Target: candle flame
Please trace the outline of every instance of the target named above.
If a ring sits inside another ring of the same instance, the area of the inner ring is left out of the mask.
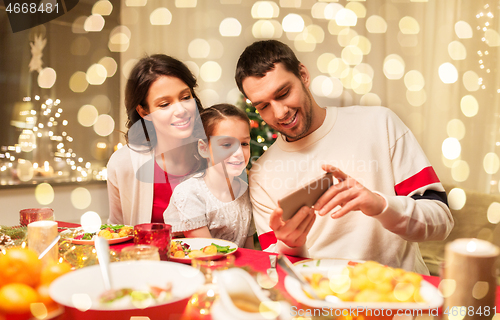
[[[476,251],[477,247],[476,241],[472,240],[467,244],[466,250],[468,251],[466,252],[471,252],[471,253]]]

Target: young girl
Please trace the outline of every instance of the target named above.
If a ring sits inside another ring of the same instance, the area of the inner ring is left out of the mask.
[[[253,248],[253,236],[255,232],[247,183],[237,176],[244,172],[250,156],[250,124],[249,119],[245,112],[232,105],[226,104],[218,104],[202,111],[201,118],[208,141],[198,140],[198,153],[207,160],[208,167],[204,173],[198,174],[180,183],[174,191],[170,203],[164,214],[165,223],[172,224],[172,232],[183,232],[185,237],[197,237],[225,239],[236,243],[239,247]]]

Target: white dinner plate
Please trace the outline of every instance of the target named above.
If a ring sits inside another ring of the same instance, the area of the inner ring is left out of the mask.
[[[108,239],[107,240],[109,244],[116,244],[128,241],[128,240],[133,239],[134,236],[132,235],[128,235],[130,236],[122,237],[118,238]],[[69,241],[74,244],[89,245],[94,245],[94,241],[93,239],[89,240],[77,239],[68,238],[68,242]]]
[[[226,255],[232,254],[238,250],[238,245],[233,242],[225,240],[212,238],[179,238],[177,239],[172,239],[172,241],[179,241],[185,243],[189,245],[191,250],[199,250],[214,243],[220,246],[229,246],[231,249],[236,249],[229,253],[221,253],[214,255],[206,256],[206,258],[212,259],[216,259]],[[173,258],[173,252],[171,252],[170,259],[171,261],[191,264],[191,258],[187,257],[183,258]]]
[[[428,310],[440,307],[443,303],[443,298],[436,287],[424,280],[421,281],[420,293],[425,302],[418,303],[402,302],[346,302],[332,303],[322,300],[311,299],[305,294],[301,287],[299,282],[288,275],[285,279],[285,288],[294,299],[303,304],[310,307],[315,308],[352,309],[360,308],[369,309],[389,309],[393,310],[397,309],[412,310]],[[305,276],[309,276],[313,273],[320,273],[325,276],[338,274],[340,275],[343,269],[349,264],[363,263],[363,261],[348,260],[342,259],[309,259],[295,263],[296,270]]]
[[[87,240],[81,239],[75,239],[70,236],[75,232],[82,233],[83,233],[83,228],[81,227],[77,227],[79,228],[68,228],[65,230],[61,231],[60,235],[61,233],[62,238],[74,244],[85,245],[94,245],[94,239]],[[109,244],[116,244],[128,241],[129,240],[133,239],[133,235],[134,234],[123,237],[108,239],[107,240]],[[67,234],[64,233],[69,233],[69,235]]]

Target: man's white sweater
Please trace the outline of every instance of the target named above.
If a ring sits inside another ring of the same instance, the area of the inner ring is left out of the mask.
[[[388,205],[380,215],[369,217],[359,211],[354,211],[339,219],[331,219],[330,214],[318,216],[307,238],[304,254],[314,258],[342,258],[356,260],[374,260],[393,267],[399,267],[424,274],[429,274],[416,242],[430,240],[444,240],[453,228],[453,219],[446,203],[446,194],[433,169],[412,133],[393,112],[386,108],[353,106],[349,107],[328,107],[323,124],[311,134],[295,142],[288,142],[279,134],[277,141],[252,166],[249,179],[250,193],[255,221],[262,248],[268,251],[276,251],[285,244],[278,243],[269,225],[270,214],[277,206],[278,199],[324,173],[321,167],[322,163],[334,165],[369,189],[382,195],[387,201]]]

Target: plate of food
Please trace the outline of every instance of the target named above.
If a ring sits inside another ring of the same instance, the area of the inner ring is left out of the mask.
[[[106,238],[109,244],[115,244],[124,242],[129,240],[133,238],[133,226],[121,225],[116,225],[104,224],[100,226],[100,231],[95,233],[85,233],[84,229],[80,227],[78,228],[70,228],[65,230],[60,233],[61,237],[66,239],[72,243],[76,244],[89,245],[94,245],[94,237],[99,236]]]
[[[313,299],[303,291],[298,281],[290,277],[285,277],[285,287],[292,297],[301,303],[312,308],[355,309],[362,308],[366,313],[376,309],[393,310],[399,309],[406,310],[427,310],[439,308],[443,303],[443,298],[436,287],[424,280],[420,274],[406,271],[402,269],[385,266],[373,261],[358,261],[335,259],[320,259],[314,260],[310,259],[295,263],[295,269],[304,276],[320,299]],[[329,302],[323,299],[331,295],[336,296],[342,302]]]
[[[175,262],[190,263],[192,258],[199,258],[216,259],[226,255],[232,254],[238,250],[238,245],[230,241],[220,239],[208,238],[182,238],[178,239],[173,239],[171,242],[170,260]]]

